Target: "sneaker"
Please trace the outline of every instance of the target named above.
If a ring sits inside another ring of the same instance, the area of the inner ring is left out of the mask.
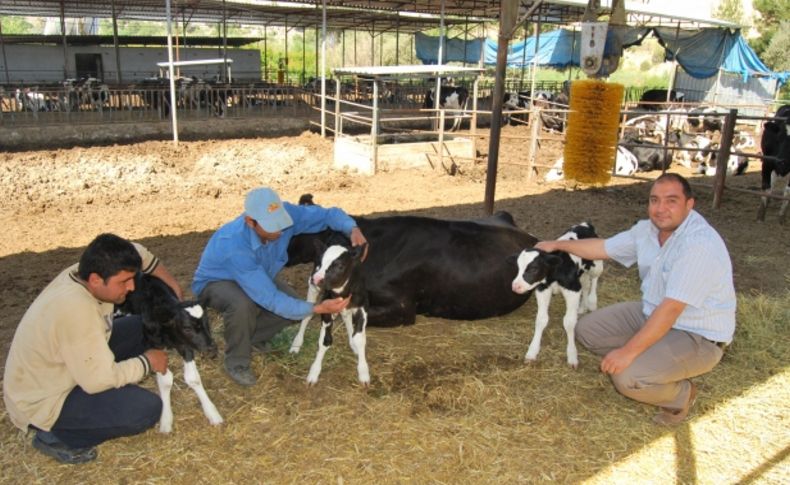
[[[51,440],[45,441],[37,432],[32,441],[32,446],[42,453],[53,458],[61,463],[68,464],[79,464],[88,462],[94,460],[97,456],[97,451],[95,447],[75,448],[71,448],[66,445],[55,438]],[[51,433],[46,434],[51,435]]]
[[[696,399],[697,392],[697,388],[695,384],[691,383],[689,398],[685,406],[680,410],[661,407],[661,412],[654,416],[653,421],[657,424],[667,426],[676,426],[685,420]]]
[[[245,386],[253,386],[257,381],[257,379],[250,369],[249,365],[238,364],[236,365],[229,365],[226,360],[224,364],[225,371],[231,379],[240,385]]]
[[[252,349],[260,353],[264,354],[271,353],[274,349],[271,342],[258,342],[252,344]]]

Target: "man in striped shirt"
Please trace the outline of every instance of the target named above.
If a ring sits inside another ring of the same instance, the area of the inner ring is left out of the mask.
[[[607,239],[593,239],[539,242],[535,247],[547,251],[565,251],[586,259],[612,259],[628,267],[637,262],[641,281],[642,301],[616,304],[591,313],[577,323],[577,339],[590,350],[603,358],[599,368],[610,376],[617,390],[628,398],[661,407],[653,421],[665,425],[677,425],[685,419],[696,397],[696,387],[689,379],[710,371],[721,359],[724,349],[732,340],[735,328],[736,301],[730,257],[723,240],[701,215],[694,210],[694,197],[686,179],[676,174],[667,173],[657,178],[651,189],[648,208],[649,220],[641,220],[630,229]]]

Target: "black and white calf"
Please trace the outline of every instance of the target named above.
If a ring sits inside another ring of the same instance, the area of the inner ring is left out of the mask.
[[[599,260],[588,260],[560,251],[549,253],[533,248],[523,250],[516,258],[518,272],[512,283],[513,292],[522,294],[534,289],[538,306],[535,324],[535,332],[525,357],[527,362],[536,360],[540,349],[542,335],[549,321],[548,309],[553,293],[562,293],[566,303],[566,312],[562,322],[568,338],[567,347],[567,363],[575,369],[578,365],[578,355],[575,343],[575,328],[579,314],[597,309],[597,282],[603,270],[603,262]],[[593,226],[586,222],[574,226],[558,239],[562,240],[573,240],[597,237]]]
[[[314,243],[318,259],[308,284],[308,301],[314,302],[326,299],[351,296],[350,304],[339,313],[346,327],[351,349],[358,357],[357,369],[359,382],[366,386],[370,383],[370,375],[365,353],[369,300],[361,265],[366,246],[349,247],[343,244],[334,244],[326,247],[321,240],[315,238]],[[333,342],[332,329],[334,315],[321,314],[322,325],[319,336],[317,354],[308,374],[307,381],[310,385],[317,383],[322,367],[323,357]],[[298,352],[303,342],[304,333],[311,316],[302,320],[299,330],[289,352],[294,353]]]
[[[119,312],[142,316],[144,338],[149,347],[163,349],[175,349],[184,360],[184,379],[198,396],[204,413],[212,425],[222,424],[223,419],[206,393],[194,360],[195,352],[206,352],[216,356],[217,348],[211,336],[207,315],[201,305],[196,302],[180,302],[172,289],[161,280],[154,276],[138,273],[135,279],[135,290],[128,295],[125,303],[119,308]],[[160,432],[168,433],[172,430],[173,418],[170,396],[174,378],[172,372],[168,369],[165,374],[156,373],[156,379],[163,405],[159,428]]]
[[[790,105],[784,105],[778,109],[775,115],[778,118],[786,118],[783,120],[769,121],[764,124],[761,142],[762,154],[767,158],[763,159],[761,172],[762,190],[767,194],[780,190],[784,188],[783,196],[790,197]],[[764,220],[768,203],[768,197],[762,197],[760,207],[758,211],[758,220]],[[780,222],[784,222],[784,218],[788,207],[788,200],[783,200],[779,215]]]
[[[461,86],[446,86],[442,85],[440,90],[439,103],[440,109],[460,110],[466,112],[469,95],[468,90]],[[435,105],[434,97],[436,88],[432,88],[425,94],[424,109],[433,109]],[[455,131],[460,127],[462,119],[462,112],[454,115],[454,122],[449,131]]]

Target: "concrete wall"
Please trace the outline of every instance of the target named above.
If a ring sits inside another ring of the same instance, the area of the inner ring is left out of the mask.
[[[38,83],[57,83],[66,78],[77,78],[75,54],[101,54],[104,81],[111,83],[116,82],[116,70],[115,49],[111,46],[68,46],[67,51],[67,73],[64,77],[64,51],[62,46],[32,45],[5,45],[10,83],[23,83],[27,85]],[[121,47],[119,50],[121,61],[122,82],[131,82],[158,75],[157,62],[167,62],[167,49],[163,47]],[[260,50],[254,49],[228,49],[228,59],[232,60],[231,68],[233,80],[261,80]],[[178,60],[219,59],[223,57],[220,49],[180,48]],[[181,67],[181,74],[185,76],[195,76],[205,79],[211,79],[220,72],[221,65]],[[0,82],[6,82],[4,61],[0,55]]]
[[[156,122],[57,125],[45,126],[0,127],[0,150],[21,150],[79,146],[104,145],[118,143],[128,143],[149,140],[164,140],[173,139],[170,121]],[[197,121],[179,121],[179,139],[186,140],[282,136],[297,135],[310,128],[308,117],[272,116],[266,118],[220,119],[216,118]]]

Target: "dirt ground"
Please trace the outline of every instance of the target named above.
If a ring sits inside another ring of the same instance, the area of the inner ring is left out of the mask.
[[[446,218],[465,218],[482,216],[485,185],[485,164],[466,164],[455,177],[439,171],[399,171],[363,177],[331,170],[332,142],[308,132],[296,137],[183,142],[177,150],[170,142],[147,142],[132,145],[0,153],[0,189],[4,195],[0,207],[0,297],[4,308],[0,318],[0,356],[3,362],[16,326],[32,300],[59,271],[76,261],[83,247],[100,232],[112,232],[143,243],[163,259],[184,288],[188,288],[203,246],[216,228],[240,213],[246,191],[265,184],[278,190],[284,199],[294,201],[303,193],[312,193],[319,205],[343,207],[351,215],[422,214]],[[558,236],[570,225],[588,219],[604,237],[629,227],[646,213],[647,181],[616,179],[602,188],[579,187],[565,182],[546,183],[539,177],[529,181],[526,166],[526,141],[505,139],[501,149],[496,191],[496,209],[512,212],[518,225],[542,239]],[[765,223],[755,222],[758,198],[726,191],[722,209],[712,210],[711,190],[696,186],[699,196],[697,207],[723,236],[733,258],[737,291],[741,294],[784,292],[790,284],[790,225],[777,224],[777,202],[772,203]],[[753,161],[747,174],[727,181],[733,186],[755,189],[759,184],[759,162]],[[560,146],[547,142],[541,148],[538,162],[549,166],[561,152]],[[607,277],[636,279],[635,272],[609,265],[601,283],[605,288]],[[492,352],[483,366],[518,366],[518,359],[501,361]],[[7,419],[1,412],[4,443],[16,442]],[[400,386],[406,386],[424,370],[404,369]],[[304,288],[304,271],[296,270],[289,275],[295,287]],[[504,136],[526,136],[522,127],[504,127]],[[487,152],[487,141],[478,142],[478,152]],[[695,183],[711,184],[711,178],[694,178]],[[423,319],[413,328],[431,328]],[[519,339],[531,334],[526,325]],[[602,298],[602,302],[617,299],[618,295]],[[426,359],[435,348],[425,347]]]

